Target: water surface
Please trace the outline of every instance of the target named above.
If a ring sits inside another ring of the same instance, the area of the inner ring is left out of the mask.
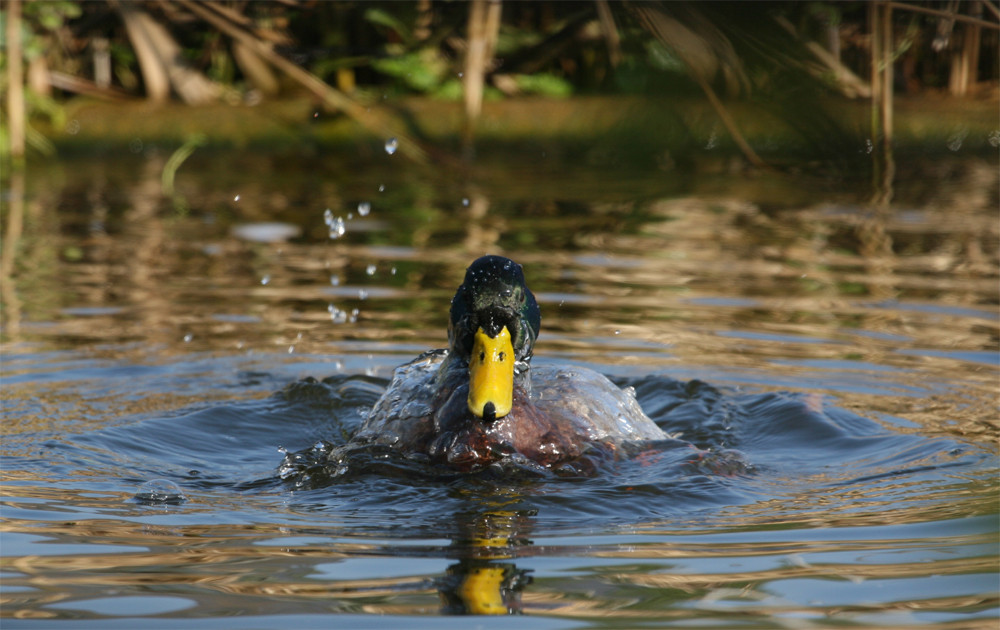
[[[3,288],[2,626],[35,628],[468,627],[468,621],[438,615],[469,611],[468,595],[525,614],[517,623],[529,628],[738,626],[995,627],[998,611],[998,243],[996,163],[973,157],[955,158],[947,172],[914,165],[888,210],[870,209],[865,184],[801,175],[634,171],[498,158],[466,173],[415,173],[388,160],[362,164],[291,156],[197,154],[178,172],[174,196],[161,194],[164,155],[149,147],[141,155],[33,167],[4,204],[5,215],[24,213],[13,277]],[[446,342],[447,304],[469,261],[489,251],[521,261],[544,314],[535,361],[588,365],[630,388],[655,422],[710,453],[699,462],[673,450],[650,451],[585,477],[428,474],[374,453],[339,471],[308,466],[347,441],[400,363]],[[736,450],[746,466],[722,466]],[[510,623],[483,617],[483,628]]]

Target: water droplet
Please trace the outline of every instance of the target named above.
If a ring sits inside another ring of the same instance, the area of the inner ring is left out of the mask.
[[[385,145],[385,150],[388,155],[393,155],[397,151],[398,147],[398,143],[397,138],[393,137],[386,140]]]
[[[288,353],[290,354],[294,353],[295,346],[294,345],[290,345],[288,349]]]
[[[357,320],[360,312],[359,309],[355,308],[356,309],[352,309],[351,314],[349,320],[350,323],[355,323]]]
[[[378,188],[378,192],[380,192],[380,193],[385,191],[385,187],[384,184],[379,184]]]
[[[369,264],[366,268],[366,274],[369,276],[373,276],[376,272],[378,267],[374,264]]]
[[[345,323],[347,316],[346,312],[339,309],[332,304],[328,305],[328,311],[330,314],[331,322],[336,324]]]
[[[358,294],[358,299],[361,300],[366,300],[368,296],[368,291],[365,289],[359,289]]]
[[[189,343],[193,340],[193,335],[190,333],[184,335],[183,339],[184,343]]]
[[[238,202],[240,200],[240,196],[238,193],[234,198],[234,202]]]
[[[142,484],[137,490],[133,498],[139,502],[149,504],[180,504],[188,499],[177,484],[172,481],[165,479],[155,479]]]
[[[360,202],[357,207],[358,214],[363,217],[368,215],[371,209],[371,206],[369,202]]]
[[[620,335],[621,333],[621,331],[617,329],[614,331],[614,335]]]
[[[396,275],[397,271],[397,269],[394,265],[392,268],[391,266],[390,273],[392,275]]]
[[[331,285],[334,286],[339,286],[340,282],[340,278],[338,274],[334,274],[332,275],[331,275],[329,280]]]
[[[466,207],[468,207],[470,203],[469,199],[467,198],[463,198],[462,201],[462,205]]]
[[[324,222],[328,227],[332,224],[334,220],[334,216],[330,208],[326,208],[324,211]]]
[[[337,239],[344,235],[346,231],[346,227],[343,218],[337,216],[329,225],[329,239]]]
[[[269,284],[270,280],[270,276],[269,275],[265,275],[261,278],[260,283],[261,285],[265,285]]]
[[[965,129],[961,129],[950,136],[947,142],[947,146],[951,151],[956,152],[960,150],[964,141],[968,134],[968,130]]]

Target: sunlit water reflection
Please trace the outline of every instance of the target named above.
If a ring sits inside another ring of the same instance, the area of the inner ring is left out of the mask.
[[[16,275],[3,289],[3,627],[248,627],[377,626],[382,613],[411,628],[467,623],[426,617],[440,612],[521,610],[529,627],[742,625],[991,626],[997,618],[998,237],[995,166],[970,159],[937,187],[901,185],[892,211],[875,215],[839,186],[772,175],[753,178],[594,172],[533,175],[502,164],[464,188],[411,173],[242,156],[188,165],[177,177],[178,199],[161,199],[157,158],[126,165],[98,161],[29,177]],[[567,361],[597,369],[628,387],[659,426],[712,453],[739,450],[749,465],[733,470],[668,450],[647,452],[584,478],[432,474],[373,451],[339,471],[310,465],[347,440],[385,386],[393,367],[445,341],[447,303],[469,260],[490,250],[521,261],[544,314],[536,362]],[[304,468],[279,475],[285,456],[299,454]]]

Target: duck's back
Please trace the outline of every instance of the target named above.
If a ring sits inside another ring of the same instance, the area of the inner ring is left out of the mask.
[[[574,424],[577,432],[590,442],[621,443],[663,439],[668,437],[644,412],[633,394],[617,386],[600,373],[584,367],[560,365],[539,365],[532,367],[532,402],[547,415],[560,418],[565,422]]]

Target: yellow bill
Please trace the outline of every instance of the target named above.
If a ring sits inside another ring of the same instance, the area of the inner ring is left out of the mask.
[[[468,407],[474,415],[491,420],[505,416],[511,411],[513,394],[514,360],[514,352],[509,331],[505,326],[494,338],[490,338],[481,328],[477,329],[469,362],[470,380]]]

